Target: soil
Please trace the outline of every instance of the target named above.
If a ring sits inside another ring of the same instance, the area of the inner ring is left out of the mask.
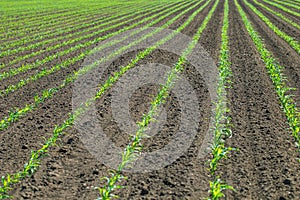
[[[225,141],[227,146],[238,148],[238,152],[233,150],[219,168],[222,179],[234,187],[236,191],[225,191],[226,199],[300,199],[300,163],[295,159],[300,157],[296,148],[274,88],[263,62],[244,26],[233,0],[229,0],[229,43],[233,85],[226,91],[233,127],[233,135]],[[177,160],[162,168],[150,172],[138,173],[123,172],[129,179],[121,183],[126,187],[115,192],[122,199],[203,199],[208,196],[210,176],[207,162],[210,158],[209,153],[199,159],[198,155],[208,129],[212,105],[208,89],[203,78],[191,63],[186,63],[183,75],[190,83],[197,96],[200,113],[197,133],[192,142]],[[59,200],[70,199],[97,199],[98,191],[94,188],[105,183],[100,177],[108,176],[110,168],[94,157],[82,141],[78,130],[72,125],[60,139],[57,146],[51,147],[47,156],[43,158],[36,173],[15,185],[9,194],[18,199],[55,199]],[[72,94],[74,85],[68,85],[36,109],[11,125],[0,133],[0,144],[1,175],[19,171],[30,156],[31,150],[38,149],[51,134],[56,125],[62,124],[72,110]],[[290,86],[298,88],[294,93],[296,100],[300,103],[299,67],[300,57],[289,45],[275,34],[240,0],[240,3],[256,29],[263,39],[267,47],[283,66]],[[33,102],[33,96],[41,90],[58,86],[68,75],[82,67],[83,60],[47,77],[42,78],[18,90],[0,98],[0,119],[6,116],[10,110]],[[164,106],[166,113],[166,122],[154,137],[143,139],[144,152],[154,152],[171,142],[179,128],[182,114],[180,103],[174,92],[171,92]],[[121,130],[113,116],[112,105],[113,86],[103,97],[96,101],[97,117],[105,133],[118,147],[125,148],[129,141],[128,133]],[[216,10],[200,38],[199,43],[211,56],[216,64],[219,60],[219,53],[223,15],[224,1],[220,1]],[[129,102],[130,117],[137,122],[149,108],[149,103],[158,90],[159,84],[147,84],[137,89],[130,97]],[[144,59],[138,62],[137,66],[152,63],[160,63],[171,67],[175,64],[179,56],[161,49],[157,49]],[[100,80],[105,80],[122,66],[133,60],[138,52],[137,50],[119,56],[109,66]],[[181,32],[190,37],[194,35],[215,2],[213,1]],[[298,38],[300,31],[291,27],[273,15],[263,12],[279,28]],[[1,89],[26,77],[36,71],[32,70],[1,82]],[[74,53],[60,58],[40,68],[48,68],[68,58],[79,55],[82,51],[75,51]],[[176,21],[170,28],[174,30],[184,23],[195,9],[193,9]],[[181,12],[180,10],[155,26],[160,26]],[[41,59],[55,52],[48,52],[36,58]],[[85,49],[94,49],[95,44]],[[59,51],[69,48],[69,46],[57,50]]]

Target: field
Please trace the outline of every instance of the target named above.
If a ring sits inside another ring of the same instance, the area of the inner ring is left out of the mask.
[[[117,199],[270,199],[275,200],[300,199],[300,0],[294,0],[128,0],[85,0],[48,1],[44,0],[1,0],[0,5],[0,174],[0,199]]]

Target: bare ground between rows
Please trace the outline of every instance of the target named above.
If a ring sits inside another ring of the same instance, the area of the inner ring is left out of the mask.
[[[32,103],[34,95],[38,93],[43,89],[49,88],[56,87],[61,84],[64,79],[75,70],[79,70],[81,62],[78,62],[70,67],[59,70],[61,71],[50,75],[48,77],[44,77],[34,82],[27,85],[22,88],[3,97],[0,97],[1,101],[0,102],[0,118],[7,116],[10,110],[15,107],[24,107],[26,103]],[[13,78],[6,80],[2,80],[6,83],[2,86],[6,87],[12,84],[17,83],[20,79],[24,79],[31,74],[32,74],[37,70],[31,70],[31,73],[29,72],[22,74],[22,76],[14,76]],[[73,53],[73,54],[66,56],[60,58],[55,60],[56,61],[51,62],[52,65],[47,64],[47,65],[43,67],[50,68],[66,59],[79,55],[83,51],[79,50]],[[179,19],[173,24],[168,28],[173,29],[178,27],[181,21],[186,20],[193,11],[189,11],[184,17]],[[182,11],[178,11],[167,18],[156,24],[158,27],[161,26],[173,17],[177,15],[177,14]],[[95,48],[97,44],[95,44],[85,49],[91,49]]]
[[[90,154],[78,138],[78,133],[75,128],[70,128],[67,133],[63,138],[58,147],[51,148],[50,155],[44,158],[42,162],[41,167],[36,174],[27,180],[15,186],[11,194],[15,195],[16,199],[94,199],[97,195],[97,191],[93,190],[93,186],[99,186],[100,182],[98,178],[107,175],[107,168],[94,158]],[[204,134],[207,129],[208,123],[205,119],[209,117],[210,102],[208,98],[207,90],[200,75],[194,72],[193,68],[191,65],[186,72],[189,78],[192,82],[199,98],[199,105],[201,109],[200,129],[198,134],[188,151],[173,164],[152,174],[144,174],[145,180],[144,188],[136,188],[137,180],[134,180],[139,176],[129,174],[131,181],[126,190],[121,191],[121,195],[127,196],[129,191],[132,199],[144,196],[145,199],[166,199],[171,198],[175,195],[178,195],[177,199],[181,199],[185,197],[191,199],[197,199],[201,196],[207,196],[208,184],[208,176],[204,162],[207,158],[200,160],[196,158],[198,149],[203,139]],[[44,141],[42,137],[47,136],[46,133],[50,133],[55,124],[60,123],[67,118],[67,113],[71,111],[71,99],[72,95],[70,86],[43,105],[45,112],[39,110],[35,111],[12,126],[0,136],[5,143],[1,147],[1,151],[6,148],[6,152],[3,158],[3,162],[9,164],[3,166],[3,172],[7,173],[14,172],[19,169],[29,156],[31,149],[35,149]],[[120,139],[120,145],[126,144],[128,137],[123,137],[116,127],[113,127],[114,123],[110,117],[109,104],[103,104],[110,101],[109,94],[99,101],[97,105],[108,108],[106,113],[104,113],[106,125],[108,133]],[[142,93],[146,91],[150,93],[155,92],[157,88],[151,86],[142,88],[135,93],[131,100],[133,107],[140,105],[140,110],[133,110],[132,114],[134,118],[138,118],[142,112],[148,108],[143,104],[146,100]],[[167,104],[170,108],[168,109],[170,114],[169,120],[164,131],[172,127],[175,131],[177,126],[178,112],[176,98],[169,100]],[[148,58],[150,62],[163,62],[171,66],[177,59],[176,55],[171,55],[165,52],[160,51],[156,51]],[[37,90],[36,88],[44,88],[48,83],[52,83],[64,78],[66,74],[62,71],[38,83],[31,84],[31,88],[26,90]],[[162,133],[155,142],[161,145],[165,145],[166,139],[172,139],[172,130],[166,137]],[[131,54],[126,57],[118,60],[110,67],[114,68],[118,63],[123,64],[124,59],[129,61]],[[177,27],[192,13],[188,13],[186,18],[182,19],[176,23]],[[39,84],[46,82],[43,87]],[[150,139],[148,146],[152,144]],[[153,181],[153,183],[148,183],[148,181]],[[51,121],[54,116],[55,120]],[[9,135],[12,131],[14,134]]]
[[[267,49],[271,52],[278,63],[284,67],[283,72],[287,77],[287,82],[288,86],[295,88],[297,90],[290,92],[295,96],[293,97],[299,106],[300,102],[300,55],[285,41],[281,38],[275,33],[259,18],[252,12],[251,12],[249,8],[245,6],[241,3],[243,8],[249,17],[249,19],[253,25],[255,29],[263,39],[264,44],[265,44]],[[298,35],[300,35],[300,31],[298,31]],[[285,26],[288,27],[287,23]],[[282,28],[280,25],[280,29]]]
[[[229,26],[229,34],[230,56],[232,63],[231,67],[233,74],[232,78],[233,84],[233,88],[228,91],[228,98],[230,101],[230,107],[233,126],[233,134],[231,138],[227,139],[226,145],[240,149],[230,153],[228,159],[223,160],[223,166],[219,168],[222,178],[229,184],[235,188],[237,192],[227,191],[226,193],[227,199],[298,199],[300,194],[299,177],[300,166],[296,159],[299,155],[295,146],[293,138],[286,123],[286,119],[281,109],[273,86],[265,68],[245,28],[233,1],[230,1]]]

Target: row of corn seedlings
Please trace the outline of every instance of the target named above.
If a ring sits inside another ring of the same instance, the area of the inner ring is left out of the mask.
[[[251,4],[246,0],[244,0],[244,3],[249,7],[250,7],[253,12],[258,15],[260,19],[262,19],[270,28],[275,33],[284,40],[299,54],[300,54],[300,45],[298,41],[297,41],[292,37],[288,35],[282,31],[277,27],[266,17],[258,10]]]
[[[83,44],[80,43],[70,48],[55,54],[53,54],[41,60],[37,60],[36,62],[23,65],[22,66],[15,69],[13,68],[8,71],[7,71],[0,73],[0,81],[7,78],[14,76],[32,69],[38,68],[38,67],[43,65],[53,60],[81,49],[87,47],[92,44],[94,44],[94,42],[92,41],[97,41],[99,40],[95,39]],[[144,19],[139,21],[134,25],[136,26],[147,20],[148,21],[159,15],[160,14],[154,14],[158,11],[162,9],[158,8],[150,12],[151,15],[148,17],[143,17],[139,16],[134,18],[128,21],[130,21],[135,20],[140,18]],[[68,44],[80,40],[80,37],[73,40],[72,40],[61,43],[58,44],[54,46],[50,46],[42,51],[50,51],[49,49],[57,48],[57,46],[60,46]],[[100,29],[102,30],[95,32],[98,33],[108,31],[116,27],[118,25],[113,25],[111,28],[111,26],[106,28]],[[23,57],[18,57],[22,59],[26,58],[30,55],[31,56],[37,53],[38,52],[33,53]],[[126,27],[120,30],[124,29],[128,30],[128,27]],[[169,5],[165,7],[169,8],[171,6]],[[15,59],[15,60],[11,62],[14,62],[19,59]],[[146,15],[149,15],[149,13],[146,13]],[[94,33],[90,35],[94,35],[96,33]],[[87,36],[82,36],[85,37]]]
[[[271,53],[266,49],[262,39],[261,38],[258,33],[257,33],[248,19],[245,13],[241,7],[236,0],[234,1],[242,18],[245,26],[253,41],[257,49],[260,54],[261,58],[264,62],[271,79],[274,85],[276,91],[279,97],[280,102],[287,119],[289,125],[293,135],[295,139],[296,145],[300,150],[300,114],[299,110],[296,106],[296,104],[291,95],[287,93],[293,89],[286,86],[286,79],[287,79],[283,73],[284,67],[278,64],[278,62],[273,58]],[[300,158],[298,160],[300,163]]]
[[[88,109],[92,102],[93,102],[100,98],[118,79],[121,76],[125,73],[131,68],[135,66],[138,61],[151,53],[154,49],[149,47],[148,49],[138,54],[136,58],[132,60],[130,64],[125,67],[122,67],[120,71],[115,73],[114,76],[109,77],[105,83],[101,86],[99,90],[95,96],[73,112],[69,114],[68,118],[62,125],[57,125],[53,131],[52,137],[46,140],[45,144],[40,149],[36,151],[32,151],[31,155],[28,162],[24,166],[22,170],[16,173],[7,175],[2,177],[2,185],[0,188],[0,199],[9,198],[8,192],[13,188],[10,187],[14,184],[19,183],[23,179],[33,174],[38,168],[40,164],[42,157],[46,155],[48,151],[49,147],[55,145],[57,140],[66,130],[69,126],[73,125],[74,121],[84,112]],[[152,32],[144,36],[138,40],[126,46],[125,46],[113,53],[107,58],[104,58],[99,62],[110,59],[134,45],[135,45],[161,31],[163,29],[157,29]],[[203,1],[199,1],[193,6],[185,10],[172,19],[162,26],[162,28],[166,28],[173,23],[180,17],[200,4]],[[98,66],[99,61],[93,64],[89,67]],[[209,3],[207,2],[205,6]]]
[[[277,0],[273,0],[273,1],[278,3],[282,5],[288,6],[289,7],[294,8],[298,10],[300,10],[299,4],[298,6],[293,4],[294,3],[285,2],[281,0],[282,1]]]
[[[157,95],[151,103],[148,113],[143,115],[141,121],[137,122],[138,129],[131,139],[131,142],[127,145],[122,154],[122,160],[118,167],[116,171],[112,171],[109,177],[103,177],[107,183],[103,186],[98,188],[100,196],[98,199],[107,200],[118,197],[113,192],[117,189],[123,188],[125,186],[120,185],[120,181],[127,178],[122,174],[122,170],[127,167],[139,157],[139,153],[142,151],[142,147],[141,140],[146,137],[145,131],[149,124],[158,114],[158,108],[162,105],[169,94],[170,89],[172,88],[179,75],[184,69],[183,65],[186,61],[188,56],[193,50],[198,42],[203,31],[210,20],[217,6],[218,6],[219,0],[217,0],[208,14],[198,29],[191,42],[189,43],[187,48],[185,49],[175,65],[172,68],[166,80],[165,84],[162,85]],[[200,8],[198,12],[194,12],[189,18],[186,22],[173,33],[159,41],[154,45],[151,48],[155,49],[162,44],[166,42],[165,40],[177,32],[182,31],[197,15],[202,9]]]
[[[300,25],[296,23],[292,20],[286,17],[282,14],[273,10],[265,5],[261,3],[256,0],[253,0],[254,3],[259,6],[263,8],[267,11],[268,11],[273,14],[279,17],[283,20],[296,28],[300,30]]]
[[[41,95],[36,94],[34,99],[34,103],[25,105],[23,108],[14,110],[9,113],[10,114],[0,121],[0,130],[4,130],[6,128],[12,123],[18,120],[29,112],[33,111],[36,108],[47,99],[50,98],[56,93],[66,86],[74,82],[79,76],[84,74],[90,70],[91,68],[88,66],[82,68],[77,71],[75,71],[72,75],[67,77],[62,83],[60,86],[43,90]],[[185,8],[186,5],[174,9],[171,7],[168,9],[166,14],[160,17],[148,24],[143,27],[132,32],[128,36],[123,38],[119,40],[114,40],[109,43],[99,46],[91,51],[86,55],[90,55],[107,47],[113,45],[117,43],[125,40],[130,36],[132,36],[152,26],[153,26],[167,17]],[[192,4],[188,4],[187,6],[192,7]]]
[[[280,9],[286,12],[295,16],[300,17],[300,13],[296,12],[285,7],[281,5],[271,1],[267,0],[263,0],[264,2]]]
[[[34,52],[34,55],[38,55],[45,52],[46,51],[52,50],[81,41],[81,40],[90,38],[103,32],[102,26],[103,27],[109,25],[109,27],[106,27],[106,31],[109,28],[117,28],[117,27],[138,19],[142,17],[143,16],[138,16],[138,14],[142,13],[146,10],[137,10],[136,8],[132,8],[129,12],[128,10],[121,12],[119,12],[118,15],[112,16],[106,18],[102,21],[98,22],[93,26],[89,28],[73,33],[67,35],[63,35],[58,37],[45,40],[25,46],[22,47],[22,46],[15,49],[10,49],[6,51],[2,51],[0,54],[0,58],[5,56],[9,56],[14,54],[28,50],[37,49],[37,47],[42,47],[47,44],[54,42],[60,41],[61,40],[63,42],[56,44],[58,45],[48,47],[47,49]],[[148,6],[149,11],[151,11],[151,6]],[[70,38],[74,38],[70,40],[66,40]],[[122,16],[127,13],[128,15]],[[95,22],[91,22],[92,25]],[[131,18],[135,16],[137,17],[133,18]],[[83,36],[79,37],[77,37],[81,35]],[[104,23],[102,22],[105,21]]]
[[[72,65],[81,60],[87,55],[90,50],[86,50],[86,51],[75,57],[73,57],[63,61],[63,62],[56,65],[49,69],[43,69],[39,71],[35,74],[23,80],[22,78],[17,84],[8,85],[6,89],[0,90],[0,96],[6,95],[19,89],[23,87],[29,83],[32,82],[36,81],[41,78],[47,76],[56,72],[71,65]],[[148,20],[148,18],[144,18],[144,19],[140,21],[135,24],[131,25],[112,33],[110,33],[102,37],[96,38],[95,40],[89,41],[83,44],[77,45],[79,47],[85,47],[96,43],[104,40],[120,33],[131,29],[144,22]]]
[[[214,123],[213,132],[214,138],[212,146],[211,144],[212,158],[209,164],[209,171],[213,178],[213,181],[210,181],[210,189],[209,191],[210,195],[207,199],[213,200],[217,200],[220,198],[225,196],[223,192],[224,190],[229,189],[234,190],[233,187],[228,185],[225,181],[221,180],[220,176],[216,174],[216,171],[220,161],[226,158],[227,154],[235,148],[225,146],[225,139],[231,136],[232,131],[231,130],[230,117],[227,116],[230,111],[227,105],[225,105],[229,103],[226,99],[226,88],[231,88],[231,82],[230,78],[232,74],[230,66],[231,65],[229,56],[228,35],[229,20],[228,17],[229,13],[229,9],[228,0],[225,0],[224,7],[224,11],[222,31],[221,37],[222,39],[220,51],[219,71],[220,77],[217,88],[217,101],[215,102],[215,106],[213,122]]]

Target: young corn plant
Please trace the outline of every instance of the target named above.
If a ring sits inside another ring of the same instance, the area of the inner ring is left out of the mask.
[[[108,56],[108,58],[84,67],[74,72],[73,75],[67,77],[59,87],[51,88],[43,91],[43,96],[41,97],[40,98],[38,94],[35,95],[33,104],[27,104],[24,108],[13,111],[10,113],[13,113],[13,121],[11,116],[6,117],[0,121],[0,131],[5,129],[6,128],[13,122],[17,120],[21,117],[25,115],[29,112],[34,110],[36,108],[47,99],[50,98],[56,93],[66,86],[78,79],[78,77],[83,75],[97,66],[100,62],[104,61],[113,56],[115,56],[124,51],[130,47],[135,44],[137,44],[137,42],[124,47],[117,52]],[[152,26],[164,19],[168,16],[184,8],[185,8],[186,5],[185,5],[181,6],[178,5],[178,8],[174,9],[172,7],[166,10],[165,9],[166,14],[161,16],[155,20],[141,28],[136,30],[132,32],[128,35],[119,40],[114,40],[108,43],[106,43],[102,46],[100,46],[90,51],[89,54],[94,54],[94,53],[103,49],[107,47],[123,41],[127,39],[128,37],[133,36],[138,33],[146,29],[147,28]],[[145,36],[144,39],[147,37],[150,37],[152,34]],[[45,92],[50,95],[44,95]],[[188,4],[187,6],[189,6],[192,4]]]
[[[130,69],[136,65],[138,61],[142,59],[149,54],[158,47],[174,37],[177,34],[170,34],[170,35],[156,43],[156,45],[152,46],[141,52],[126,66],[121,68],[119,72],[114,73],[114,75],[108,78],[104,84],[100,88],[96,95],[92,98],[86,101],[87,102],[73,112],[69,114],[68,119],[64,123],[60,125],[55,127],[53,131],[52,137],[48,139],[42,147],[42,148],[36,151],[33,151],[29,160],[24,166],[23,170],[19,172],[2,177],[3,183],[0,189],[0,199],[5,198],[9,196],[7,193],[11,190],[12,185],[19,182],[23,179],[35,173],[38,168],[40,164],[41,158],[45,156],[48,151],[49,147],[54,146],[57,140],[60,136],[64,134],[67,128],[74,124],[74,122],[82,113],[86,112],[90,105],[102,96],[116,81]],[[181,13],[169,21],[163,26],[167,27],[176,21],[180,17],[190,10],[199,5],[202,2],[198,2]],[[184,28],[194,19],[197,14],[207,6],[209,2],[207,2],[201,7],[196,11],[193,14],[178,30],[177,32]],[[159,32],[160,28],[151,33],[147,34],[138,41],[134,42],[131,45],[137,44],[143,40],[158,32]]]
[[[225,147],[225,139],[231,136],[231,129],[230,118],[227,116],[230,111],[226,105],[227,101],[226,100],[226,88],[230,88],[231,84],[230,78],[232,74],[230,67],[231,64],[229,60],[228,34],[229,21],[228,18],[229,11],[228,0],[225,0],[224,7],[224,14],[223,21],[222,32],[221,36],[222,40],[220,51],[220,55],[219,70],[220,78],[218,83],[217,94],[217,102],[215,102],[216,106],[214,112],[214,125],[213,132],[214,138],[212,146],[212,158],[209,164],[209,170],[213,178],[213,181],[210,181],[210,188],[209,192],[210,196],[206,199],[213,200],[217,200],[224,196],[223,190],[228,189],[234,190],[233,186],[230,186],[220,179],[219,175],[216,175],[216,171],[220,161],[225,158],[230,151],[235,149],[231,147]]]
[[[235,3],[241,16],[245,26],[255,45],[257,50],[260,54],[261,58],[265,64],[267,70],[272,81],[284,112],[287,118],[288,123],[292,132],[292,134],[295,139],[295,144],[298,149],[300,153],[300,113],[299,109],[296,105],[295,101],[293,100],[291,95],[287,93],[294,89],[287,87],[286,82],[287,79],[282,72],[283,66],[279,65],[277,61],[273,58],[271,53],[266,49],[262,39],[259,35],[254,29],[243,10],[236,0]],[[299,163],[300,162],[300,158],[298,158]]]
[[[210,188],[211,194],[211,198],[208,198],[212,200],[217,200],[221,198],[221,197],[225,197],[224,193],[223,192],[223,191],[228,189],[233,190],[235,189],[231,186],[230,186],[222,181],[217,175],[214,180],[215,181],[210,182]]]
[[[99,192],[100,196],[97,200],[108,200],[114,198],[118,198],[118,196],[112,193],[117,189],[125,187],[121,185],[119,185],[122,179],[128,178],[122,175],[122,170],[126,167],[130,167],[133,162],[138,158],[139,154],[142,150],[141,140],[146,137],[145,131],[148,126],[150,122],[154,120],[154,117],[158,115],[158,109],[160,105],[164,103],[169,94],[170,89],[172,88],[176,81],[180,73],[184,70],[183,66],[187,59],[187,57],[192,51],[195,47],[202,33],[212,16],[220,0],[217,0],[197,31],[192,40],[188,46],[183,52],[181,56],[178,60],[176,64],[168,75],[166,82],[161,87],[157,95],[151,103],[150,109],[148,113],[143,115],[141,121],[137,123],[138,127],[137,131],[132,138],[131,143],[127,145],[122,155],[122,161],[119,165],[117,170],[110,174],[110,177],[105,177],[101,179],[107,179],[107,184],[102,187],[98,187]],[[198,12],[194,12],[187,21],[188,23],[183,24],[179,29],[186,27],[195,16]]]

